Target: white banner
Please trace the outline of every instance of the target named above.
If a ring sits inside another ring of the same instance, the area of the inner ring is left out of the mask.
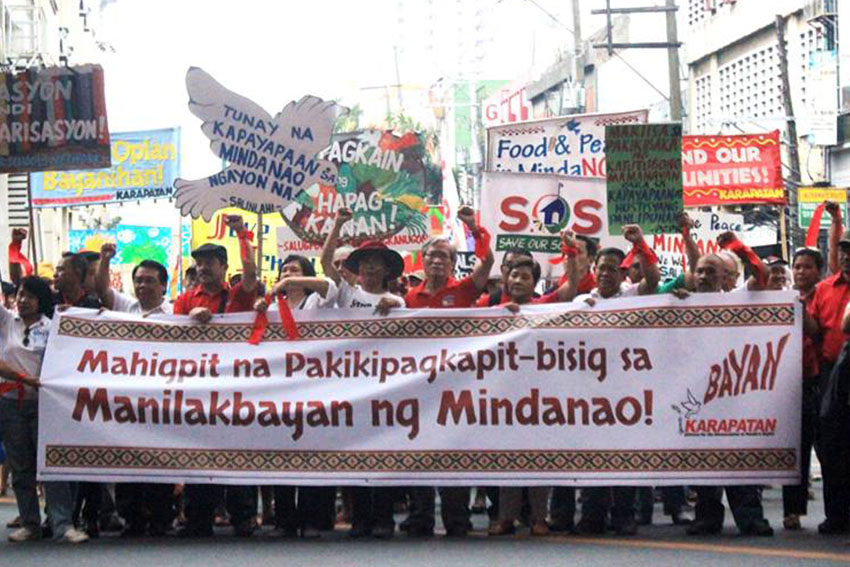
[[[518,316],[501,309],[401,310],[381,319],[359,311],[297,311],[301,339],[289,343],[274,318],[260,346],[247,345],[251,314],[219,315],[205,327],[176,316],[138,317],[73,309],[55,317],[44,364],[40,405],[38,470],[40,480],[285,484],[510,485],[613,485],[786,484],[798,482],[802,345],[799,302],[792,291],[696,295],[685,301],[668,296],[648,296],[589,306],[569,304],[524,307]]]
[[[605,127],[609,125],[647,123],[648,110],[639,110],[612,114],[591,114],[563,116],[487,128],[487,171],[509,171],[523,173],[543,173],[585,177],[606,178],[605,153]]]
[[[491,244],[496,258],[492,274],[498,276],[502,259],[506,250],[517,247],[529,250],[540,264],[544,277],[556,277],[563,273],[563,265],[553,265],[547,260],[561,255],[560,233],[564,230],[571,230],[577,234],[595,238],[602,238],[608,235],[607,194],[605,180],[538,174],[522,174],[484,171],[480,212],[482,225],[489,231],[493,239]]]

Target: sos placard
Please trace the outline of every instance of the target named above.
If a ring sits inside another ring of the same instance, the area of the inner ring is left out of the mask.
[[[512,248],[521,248],[531,251],[541,266],[544,276],[554,277],[560,275],[563,269],[561,265],[554,266],[547,261],[554,256],[560,255],[560,232],[568,229],[579,235],[600,238],[608,236],[607,215],[607,198],[605,180],[541,174],[493,172],[484,172],[481,201],[481,222],[493,237],[492,245],[495,253],[494,276],[498,274],[502,259],[506,251]]]

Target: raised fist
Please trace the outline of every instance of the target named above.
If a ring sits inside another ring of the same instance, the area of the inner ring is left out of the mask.
[[[623,237],[628,241],[634,244],[639,242],[643,240],[643,236],[642,231],[639,225],[631,224],[633,225],[626,225],[622,227]]]

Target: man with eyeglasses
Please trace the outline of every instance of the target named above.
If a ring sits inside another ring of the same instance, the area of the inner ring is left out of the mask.
[[[409,290],[405,297],[407,308],[460,308],[473,306],[476,299],[485,288],[494,260],[492,249],[488,246],[470,276],[457,281],[453,275],[458,252],[447,239],[430,239],[422,248],[425,281]],[[464,537],[471,528],[469,507],[470,491],[469,487],[441,487],[440,492],[442,517],[447,537]],[[434,527],[435,499],[434,489],[430,487],[417,487],[412,490],[412,509],[406,523],[408,535],[415,537],[426,537],[432,535]],[[477,247],[486,241],[485,232],[477,226],[473,209],[467,206],[458,210],[458,217],[465,224],[476,239]]]

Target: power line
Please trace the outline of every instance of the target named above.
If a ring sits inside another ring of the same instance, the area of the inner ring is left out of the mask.
[[[670,101],[669,96],[662,91],[654,84],[636,69],[616,51],[612,51],[612,54],[618,58],[633,72],[661,96],[665,100],[669,102]],[[571,33],[575,38],[575,31],[566,25],[559,19],[539,4],[534,0],[526,0],[562,27]]]

